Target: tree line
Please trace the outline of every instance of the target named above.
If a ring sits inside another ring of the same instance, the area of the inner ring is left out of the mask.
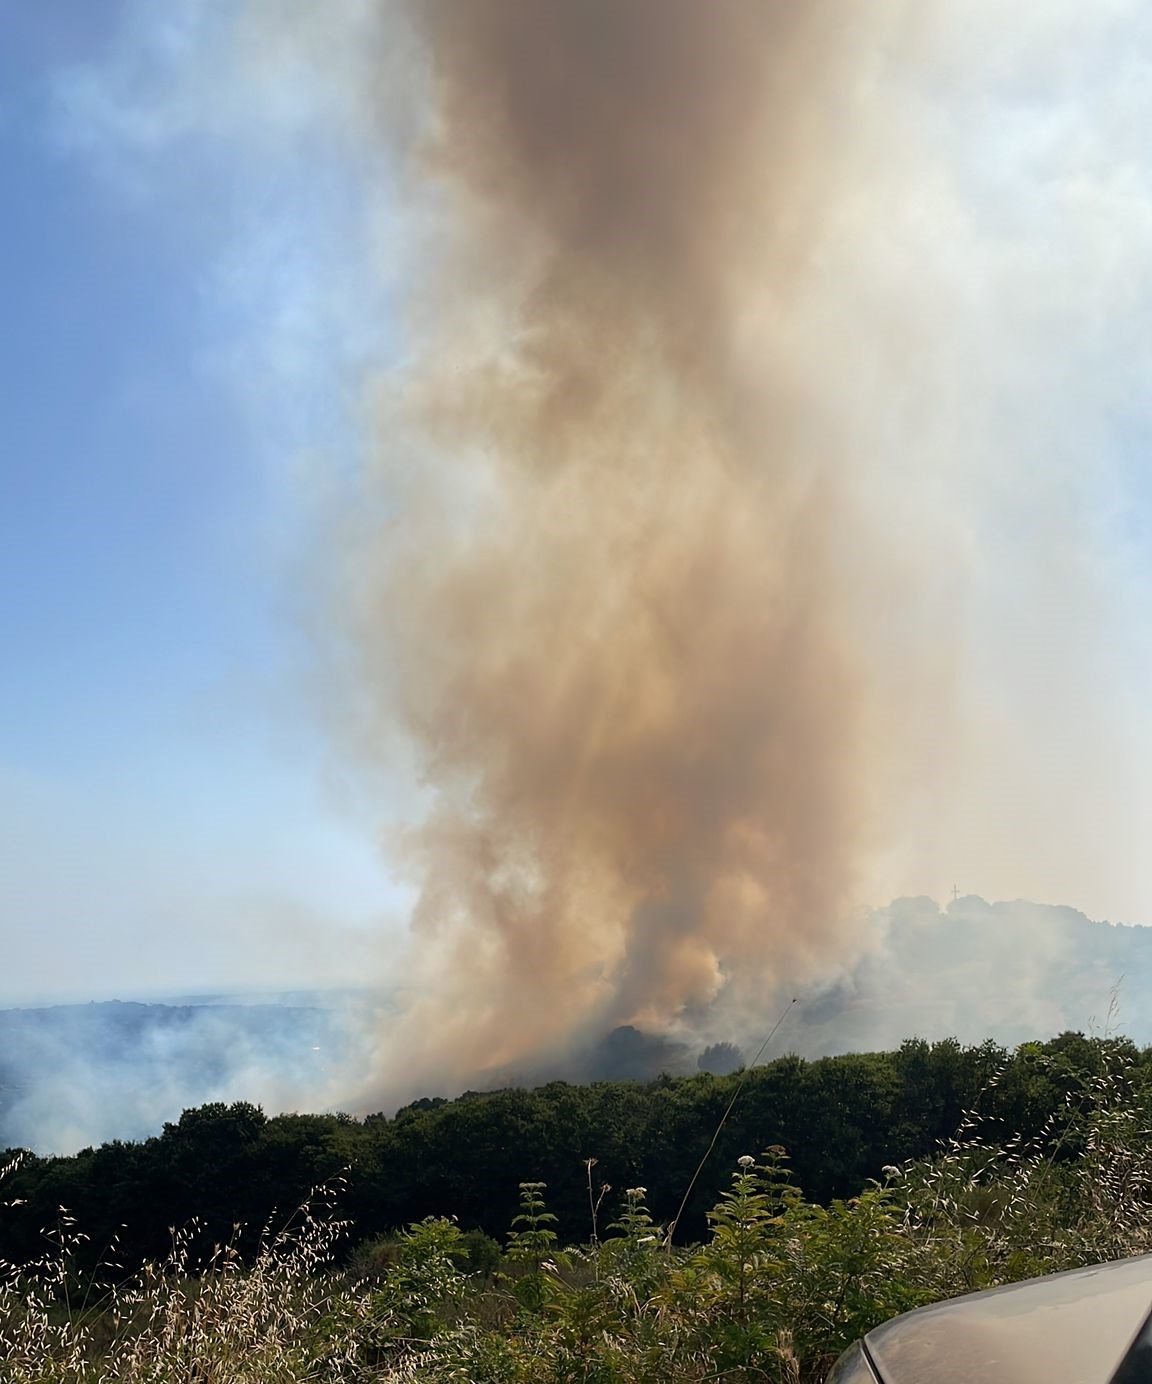
[[[196,1219],[206,1240],[238,1239],[241,1253],[254,1253],[261,1228],[290,1213],[317,1185],[340,1181],[340,1210],[351,1222],[352,1242],[384,1235],[427,1217],[453,1213],[462,1229],[502,1235],[515,1214],[524,1178],[546,1182],[560,1240],[584,1242],[590,1234],[590,1194],[611,1218],[628,1188],[648,1187],[654,1220],[670,1223],[739,1085],[739,1095],[676,1226],[683,1242],[697,1241],[737,1159],[750,1150],[781,1146],[799,1192],[816,1205],[857,1195],[889,1165],[925,1157],[973,1117],[992,1135],[1051,1138],[1055,1157],[1076,1157],[1075,1118],[1093,1098],[1094,1082],[1106,1065],[1121,1059],[1142,1099],[1152,1100],[1152,1049],[1139,1050],[1126,1040],[1065,1033],[1047,1043],[1028,1043],[1010,1052],[990,1041],[979,1045],[908,1040],[895,1051],[806,1059],[785,1055],[749,1072],[572,1085],[562,1082],[414,1102],[393,1115],[285,1114],[269,1117],[251,1103],[211,1104],[187,1111],[151,1139],[103,1144],[68,1157],[39,1157],[11,1149],[0,1159],[9,1169],[0,1186],[0,1259],[27,1263],[43,1251],[44,1234],[65,1207],[88,1238],[74,1249],[80,1267],[113,1257],[127,1269],[166,1256],[174,1230]]]

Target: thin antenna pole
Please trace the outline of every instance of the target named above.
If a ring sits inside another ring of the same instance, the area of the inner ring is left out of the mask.
[[[676,1215],[670,1223],[666,1234],[665,1249],[671,1249],[673,1235],[697,1181],[751,1073],[797,1000],[795,996],[788,1002],[762,1043],[751,1063],[746,1066],[739,1082],[714,1132],[710,1143],[699,1163],[687,1187]]]

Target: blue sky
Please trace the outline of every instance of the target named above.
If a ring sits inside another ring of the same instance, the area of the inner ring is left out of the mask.
[[[0,912],[6,940],[0,999],[71,992],[101,996],[161,988],[362,978],[374,931],[395,909],[394,893],[376,858],[371,817],[338,785],[306,686],[307,639],[294,581],[302,540],[300,460],[321,450],[334,463],[350,437],[318,361],[304,254],[323,253],[323,237],[348,217],[350,183],[332,163],[303,190],[272,161],[259,184],[244,150],[193,131],[152,148],[132,123],[155,97],[133,89],[144,27],[141,7],[76,2],[21,7],[9,20],[0,60],[0,153],[6,188],[0,283],[5,319],[0,341],[0,626]],[[267,328],[273,298],[280,327]]]

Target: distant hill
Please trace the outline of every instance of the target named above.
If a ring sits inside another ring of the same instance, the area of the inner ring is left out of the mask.
[[[930,898],[899,899],[867,921],[868,945],[862,958],[849,973],[806,1002],[788,1034],[790,1045],[803,1055],[887,1048],[910,1036],[936,1039],[951,1036],[976,1044],[989,1036],[1008,1046],[1063,1030],[1123,1033],[1142,1046],[1152,1044],[1152,928],[1093,921],[1074,908],[1017,901],[990,903],[977,896],[960,897],[942,909]]]

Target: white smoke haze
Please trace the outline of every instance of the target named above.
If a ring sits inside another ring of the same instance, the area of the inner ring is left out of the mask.
[[[1143,135],[1152,116],[1152,18],[1133,0],[1093,5],[884,0],[861,9],[826,0],[384,0],[323,6],[264,0],[228,18],[212,6],[211,42],[182,29],[176,101],[139,97],[178,133],[259,145],[322,134],[364,184],[364,244],[331,273],[339,301],[390,313],[376,363],[348,362],[367,460],[316,543],[318,679],[346,762],[388,795],[386,848],[417,899],[403,977],[420,999],[376,1043],[361,1102],[374,1106],[560,1060],[622,1024],[704,1042],[763,1033],[790,993],[850,995],[861,1035],[860,1003],[885,1004],[878,966],[902,989],[922,980],[867,909],[877,899],[942,892],[955,877],[989,897],[1064,898],[1098,916],[1152,918],[1152,890],[1141,868],[1152,745],[1144,709],[1149,575],[1139,544],[1149,497],[1136,458],[1147,420],[1152,192]],[[1043,1000],[1060,944],[1036,926],[1033,975],[1018,974],[1017,1012],[1084,1025],[1087,1017]],[[958,980],[930,994],[941,1018],[964,989]]]
[[[0,1010],[0,1147],[22,1147],[46,1154],[66,1154],[113,1139],[142,1139],[156,1134],[184,1110],[212,1102],[248,1101],[274,1112],[347,1108],[355,1095],[357,1067],[391,1008],[385,997],[351,996],[332,991],[319,996],[295,996],[255,1004],[226,999],[205,1003],[103,1003]]]
[[[1152,1044],[1152,929],[1092,921],[1074,909],[1019,900],[990,903],[977,896],[960,896],[943,908],[927,897],[900,899],[866,920],[877,944],[850,973],[801,1005],[784,1038],[787,1047],[808,1057],[837,1052],[893,1049],[907,1038],[956,1038],[969,1045],[990,1039],[1009,1047],[1073,1030],[1100,1036],[1123,1033],[1142,1045]]]

